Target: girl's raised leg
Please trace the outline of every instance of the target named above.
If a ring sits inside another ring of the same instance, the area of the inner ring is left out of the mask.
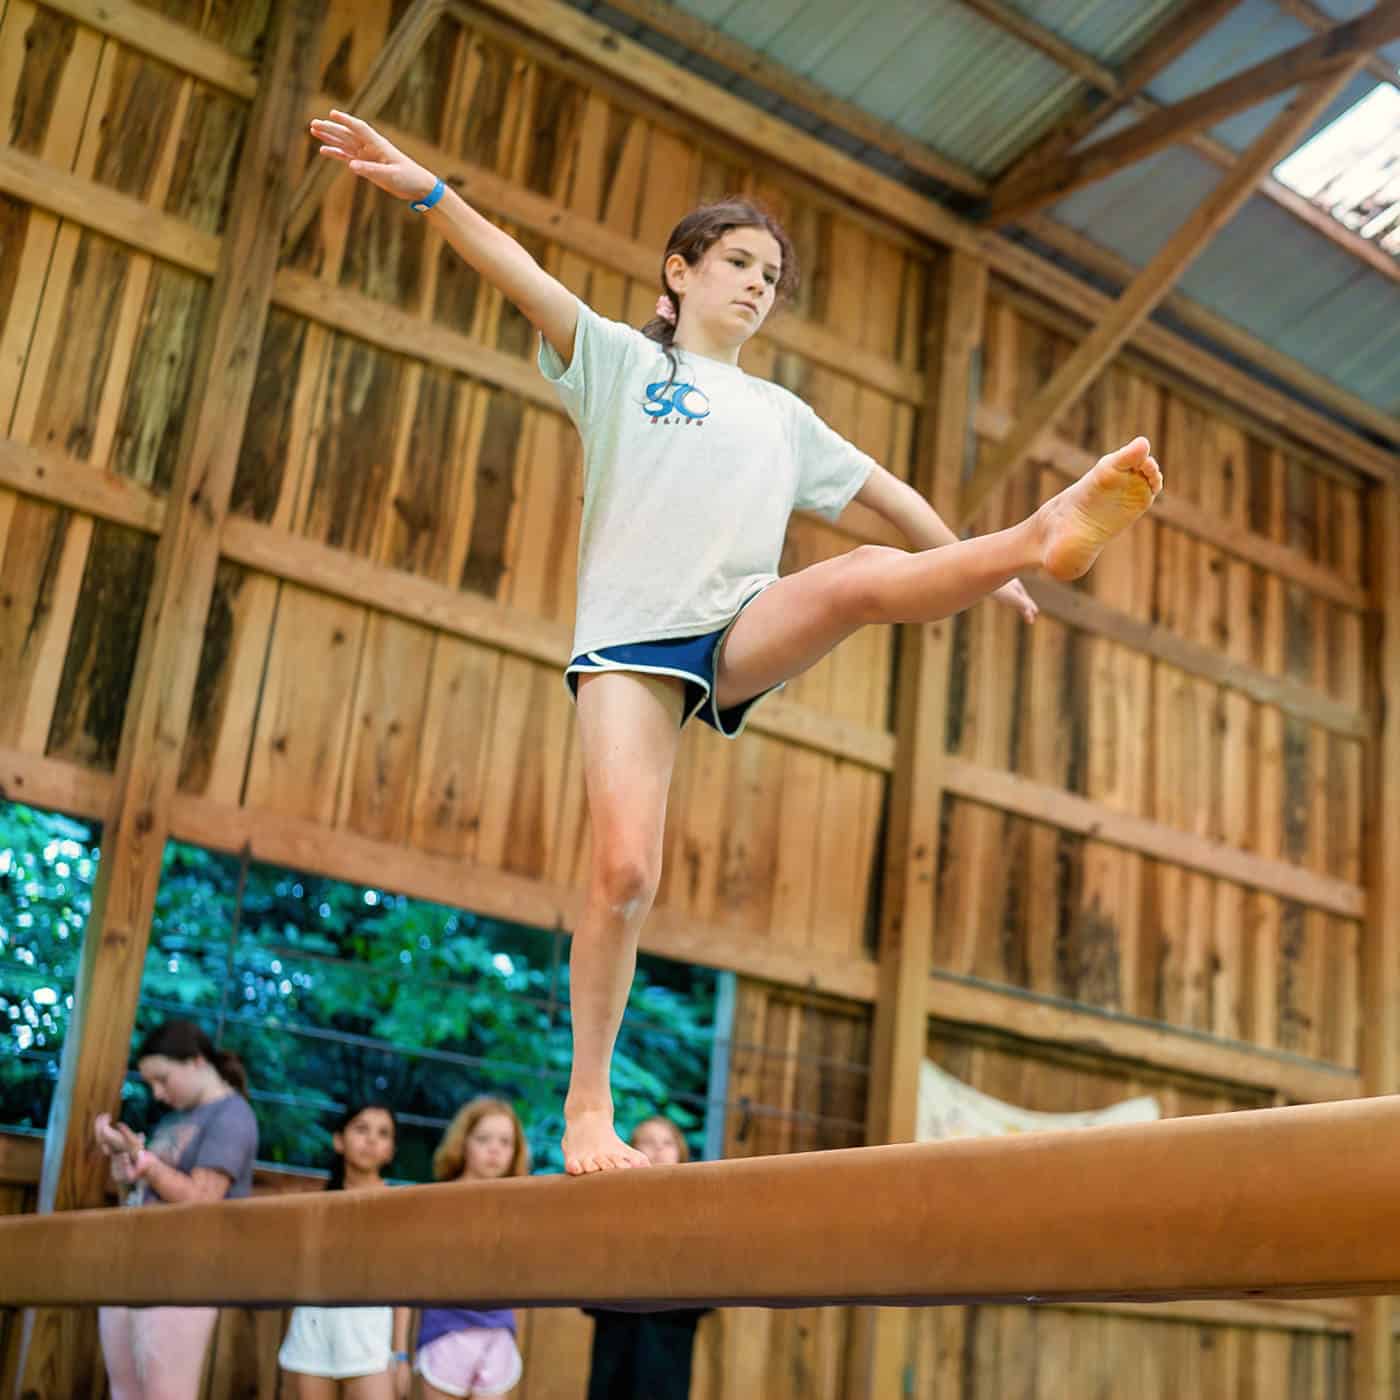
[[[729,707],[805,671],[852,632],[869,623],[932,622],[959,612],[1023,573],[1039,569],[1059,578],[1075,578],[1087,571],[1103,546],[1140,516],[1153,502],[1163,480],[1145,439],[1139,438],[1101,459],[1080,480],[1040,507],[1031,517],[1009,529],[928,550],[912,552],[878,546],[863,546],[779,580],[744,610],[726,638],[719,660],[715,701],[721,709]]]
[[[648,1165],[645,1157],[621,1141],[614,1128],[610,1076],[612,1053],[635,970],[638,934],[655,896],[660,874],[666,804],[679,738],[684,691],[680,679],[623,672],[605,672],[579,678],[577,710],[591,829],[590,876],[584,911],[573,935],[570,959],[570,994],[573,1028],[573,1066],[565,1107],[566,1128],[563,1143],[566,1171],[574,1175],[620,1167]]]

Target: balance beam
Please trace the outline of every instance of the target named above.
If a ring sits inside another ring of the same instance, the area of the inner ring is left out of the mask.
[[[17,1218],[0,1222],[0,1305],[473,1303],[496,1306],[632,1306],[882,1304],[1342,1296],[1400,1292],[1400,1101],[1400,1096],[1015,1137],[845,1150],[613,1173],[576,1180],[559,1176]]]

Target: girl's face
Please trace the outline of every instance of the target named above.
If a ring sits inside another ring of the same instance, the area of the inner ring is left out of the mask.
[[[645,1156],[652,1165],[674,1165],[680,1162],[679,1148],[674,1131],[663,1123],[648,1121],[639,1126],[633,1136],[633,1146]]]
[[[757,331],[773,307],[783,254],[777,240],[764,228],[750,227],[727,230],[706,252],[694,267],[677,254],[666,260],[669,283],[682,298],[682,317],[691,325],[702,325],[714,337],[741,342]]]
[[[173,1059],[163,1055],[149,1055],[138,1061],[138,1071],[157,1101],[179,1110],[187,1110],[199,1105],[207,1092],[210,1066],[201,1056],[188,1060]]]
[[[357,1114],[344,1129],[333,1136],[334,1149],[345,1159],[347,1169],[366,1174],[376,1174],[391,1161],[395,1150],[395,1130],[393,1121],[385,1109],[370,1107]]]
[[[483,1116],[476,1124],[466,1139],[463,1179],[493,1179],[501,1177],[509,1170],[516,1146],[515,1128],[511,1119],[503,1114],[494,1113]]]

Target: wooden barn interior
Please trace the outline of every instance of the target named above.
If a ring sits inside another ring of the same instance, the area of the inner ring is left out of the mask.
[[[1279,180],[1279,161],[1397,72],[1400,5],[1339,0],[781,0],[0,0],[0,798],[102,823],[102,854],[59,1087],[45,1135],[0,1134],[0,1212],[66,1211],[107,1199],[87,1125],[119,1101],[168,840],[396,891],[540,929],[568,931],[579,909],[589,842],[572,712],[561,678],[574,607],[581,447],[534,362],[534,332],[419,217],[314,157],[305,122],[337,105],[373,120],[604,315],[638,325],[650,317],[666,233],[698,201],[738,190],[762,198],[790,230],[805,271],[795,299],[744,353],[744,368],[789,388],[967,532],[1011,524],[1121,440],[1148,435],[1169,483],[1153,513],[1076,585],[1028,580],[1042,616],[1031,626],[991,603],[934,626],[864,630],[762,707],[738,743],[689,727],[669,805],[664,874],[643,950],[734,975],[722,1153],[738,1157],[912,1141],[926,1058],[984,1093],[1043,1113],[1088,1110],[1149,1093],[1169,1118],[1400,1092],[1400,273],[1394,249]],[[1377,1298],[719,1310],[700,1324],[692,1394],[699,1399],[1095,1397],[1386,1400],[1400,1395],[1400,1313]],[[107,1394],[89,1310],[3,1314],[3,1393],[43,1400]],[[281,1312],[224,1311],[200,1400],[276,1399]],[[521,1400],[583,1400],[591,1323],[576,1310],[523,1313]],[[836,523],[794,516],[783,571],[891,536],[855,506]],[[319,1187],[302,1172],[265,1170],[264,1193]]]

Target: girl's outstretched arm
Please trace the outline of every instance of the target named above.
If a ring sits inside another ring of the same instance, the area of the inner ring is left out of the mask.
[[[519,309],[556,351],[565,365],[571,363],[577,319],[577,301],[566,287],[544,270],[521,244],[480,215],[449,187],[426,216],[457,253]],[[322,156],[345,163],[353,173],[402,200],[423,200],[436,188],[435,175],[404,154],[360,118],[335,109],[328,119],[313,120],[309,127]]]
[[[956,542],[960,537],[951,529],[927,500],[914,489],[877,464],[854,499],[895,525],[915,550],[924,550]],[[1038,613],[1037,606],[1019,580],[1012,580],[990,596],[1016,609],[1026,621],[1033,621]]]

